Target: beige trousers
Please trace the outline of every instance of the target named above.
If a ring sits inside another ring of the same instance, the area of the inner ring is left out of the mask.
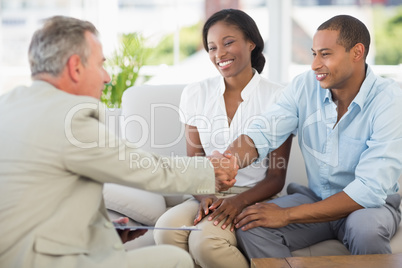
[[[205,268],[222,268],[226,267],[231,268],[248,268],[249,264],[247,260],[238,249],[235,233],[230,231],[230,225],[224,231],[221,227],[222,221],[218,226],[214,226],[212,221],[208,221],[207,216],[197,226],[202,230],[198,231],[182,231],[160,230],[154,230],[154,237],[156,244],[168,244],[177,246],[189,252],[193,259],[196,265]],[[156,224],[157,227],[180,227],[184,225],[189,226],[193,226],[194,219],[199,207],[199,202],[193,198],[190,199],[170,209],[159,218]],[[220,198],[232,196],[232,195],[216,195]]]

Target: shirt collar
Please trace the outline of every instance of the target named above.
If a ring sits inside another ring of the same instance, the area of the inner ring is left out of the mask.
[[[241,97],[243,100],[244,101],[248,100],[248,99],[252,93],[256,90],[257,86],[259,83],[261,79],[261,77],[259,73],[253,68],[253,72],[254,74],[252,78],[246,86],[242,91],[241,93]]]
[[[332,95],[330,90],[329,89],[325,89],[325,94],[323,99],[323,103],[327,102],[330,103],[332,102]],[[319,90],[323,90],[322,89],[319,85]]]
[[[352,102],[353,103],[357,104],[362,109],[365,103],[368,98],[370,92],[376,80],[376,77],[369,66],[367,64],[366,66],[366,75],[365,79],[362,84],[358,93]]]
[[[365,79],[362,84],[357,95],[356,95],[351,104],[352,105],[353,103],[357,105],[362,109],[373,85],[376,80],[376,77],[369,66],[366,63],[366,75]],[[330,90],[326,88],[326,92],[324,96],[323,101],[324,103],[328,101],[328,102],[332,102],[332,95]]]
[[[225,91],[225,84],[224,79],[221,75],[219,83],[219,95],[223,96],[223,95]]]
[[[253,72],[254,74],[252,78],[246,86],[242,91],[241,94],[241,98],[244,100],[242,101],[246,101],[255,90],[261,79],[261,77],[259,73],[253,68]],[[225,78],[221,77],[219,85],[219,95],[223,95],[225,91],[225,86],[224,79]]]

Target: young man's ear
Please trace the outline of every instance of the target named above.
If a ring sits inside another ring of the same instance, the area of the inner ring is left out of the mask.
[[[363,44],[361,43],[357,43],[351,50],[354,61],[358,61],[362,59],[364,60],[365,48]]]
[[[67,64],[68,72],[70,77],[74,82],[78,82],[82,73],[82,63],[80,57],[76,54],[74,54],[68,59]]]

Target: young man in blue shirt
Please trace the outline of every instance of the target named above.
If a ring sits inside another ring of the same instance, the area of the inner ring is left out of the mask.
[[[390,240],[395,233],[401,220],[399,188],[398,180],[402,169],[402,124],[399,118],[402,113],[402,90],[395,82],[376,76],[365,62],[370,43],[370,35],[365,25],[354,17],[343,15],[332,18],[321,25],[314,36],[312,51],[314,57],[311,70],[296,77],[286,89],[277,104],[271,108],[234,142],[227,149],[237,155],[243,167],[278,147],[293,133],[297,132],[299,144],[304,157],[309,182],[307,187],[291,184],[288,189],[289,194],[265,203],[256,204],[247,208],[236,218],[238,244],[249,258],[274,257],[284,257],[291,256],[291,251],[306,247],[325,240],[338,239],[347,247],[352,254],[366,254],[391,253]]]

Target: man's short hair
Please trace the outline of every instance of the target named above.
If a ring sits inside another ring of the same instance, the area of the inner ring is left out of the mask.
[[[74,54],[78,54],[85,65],[90,52],[90,49],[85,38],[85,33],[88,32],[98,35],[98,31],[92,23],[69,17],[61,16],[55,16],[45,20],[43,27],[35,32],[30,43],[28,54],[31,71],[31,76],[41,73],[47,73],[57,77],[65,67],[68,60]]]
[[[351,16],[347,15],[338,15],[328,20],[320,25],[317,29],[317,31],[324,30],[332,30],[339,31],[339,35],[337,43],[345,48],[347,52],[351,50],[357,43],[362,43],[365,48],[364,57],[366,58],[369,51],[370,41],[370,34],[366,26],[359,20]]]

